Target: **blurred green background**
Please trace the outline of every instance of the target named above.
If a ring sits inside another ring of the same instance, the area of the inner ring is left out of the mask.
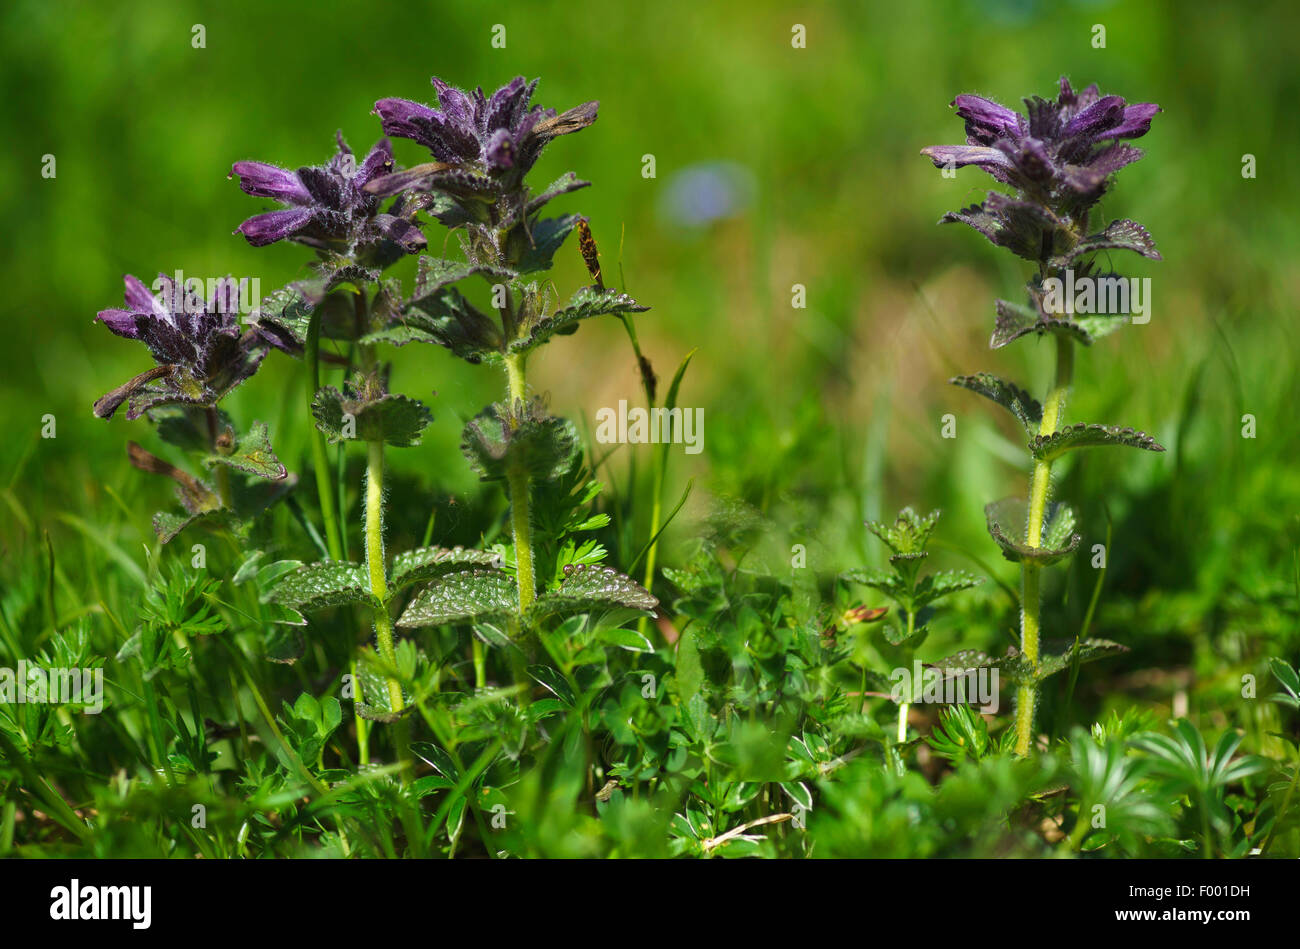
[[[9,332],[0,353],[0,587],[10,586],[50,532],[62,586],[84,603],[151,545],[150,512],[170,505],[170,485],[127,466],[127,439],[173,458],[144,423],[92,418],[93,399],[149,365],[143,349],[92,323],[97,309],[120,305],[123,273],[258,276],[264,294],[301,275],[310,253],[292,244],[253,250],[231,231],[269,203],[245,196],[226,176],[234,160],[254,158],[293,167],[325,161],[338,128],[359,153],[380,135],[373,100],[391,95],[433,101],[429,76],[492,89],[517,74],[542,78],[536,101],[560,109],[598,97],[600,121],[550,147],[534,176],[542,183],[571,168],[594,185],[553,205],[590,216],[608,279],[654,307],[637,325],[661,380],[696,348],[680,401],[705,408],[705,452],[672,455],[669,504],[692,477],[697,491],[660,557],[673,564],[714,497],[740,497],[767,518],[774,551],[807,544],[812,567],[831,572],[880,559],[860,523],[906,504],[946,510],[940,531],[957,566],[974,554],[1003,580],[1015,577],[983,533],[983,504],[1024,490],[1023,446],[983,402],[945,383],[955,372],[994,371],[1042,390],[1052,361],[1044,342],[988,351],[994,297],[1018,298],[1027,269],[965,228],[936,228],[941,213],[978,200],[988,180],[973,168],[945,180],[917,150],[963,139],[948,102],[973,91],[1017,107],[1025,94],[1053,95],[1059,76],[1164,108],[1101,213],[1144,222],[1166,260],[1115,259],[1123,273],[1153,278],[1153,318],[1082,353],[1068,418],[1143,427],[1171,449],[1160,456],[1106,450],[1071,456],[1058,492],[1079,504],[1087,549],[1114,526],[1108,589],[1093,632],[1137,647],[1129,670],[1158,666],[1224,682],[1257,660],[1264,640],[1295,642],[1295,555],[1300,494],[1295,268],[1300,9],[1290,3],[1221,4],[920,0],[906,4],[659,1],[655,4],[130,2],[6,1],[1,11],[1,253]],[[394,389],[428,400],[438,419],[420,448],[391,452],[396,471],[432,492],[428,504],[500,505],[476,483],[457,448],[461,422],[499,394],[500,380],[437,351],[408,347],[395,354]],[[617,321],[593,322],[534,358],[530,380],[560,413],[591,425],[596,408],[639,397],[633,357]],[[289,469],[305,472],[305,441],[291,423],[303,399],[302,367],[277,353],[226,405],[237,420],[265,419]],[[731,212],[703,225],[683,220],[681,202],[703,167],[730,187]],[[1077,619],[1094,582],[1086,557],[1075,560],[1054,600]],[[1010,628],[1015,619],[990,583],[970,608]],[[587,280],[572,245],[553,276],[563,295]],[[395,510],[395,530],[419,536],[429,509]],[[396,142],[400,163],[424,160],[417,145]],[[958,438],[939,437],[943,414],[956,415]],[[39,438],[43,415],[56,416],[57,438]],[[791,48],[792,25],[806,26],[807,48]],[[1244,154],[1257,156],[1258,178],[1242,178]],[[791,307],[792,285],[806,286],[807,308]],[[1240,437],[1245,413],[1256,418],[1258,438]],[[43,155],[55,155],[58,177],[42,178]],[[987,623],[976,635],[992,646],[1003,633]],[[491,46],[493,25],[506,26],[506,49]],[[968,637],[960,613],[943,636]],[[1106,48],[1093,48],[1094,23],[1106,27]],[[193,25],[204,25],[206,48],[192,48]],[[655,156],[656,178],[642,177],[644,155]],[[430,248],[442,248],[445,232],[430,225]]]

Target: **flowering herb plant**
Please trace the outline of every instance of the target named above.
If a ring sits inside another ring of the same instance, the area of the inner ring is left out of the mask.
[[[1042,403],[1018,385],[985,372],[957,377],[951,383],[978,393],[1007,409],[1025,427],[1032,470],[1028,499],[1011,498],[986,507],[988,530],[1005,558],[1022,565],[1020,653],[1001,662],[1017,682],[1016,752],[1029,753],[1040,680],[1077,662],[1100,658],[1123,648],[1101,640],[1068,643],[1064,655],[1045,655],[1041,638],[1041,571],[1073,554],[1081,539],[1071,507],[1050,500],[1052,464],[1066,452],[1089,446],[1118,445],[1159,452],[1165,449],[1144,432],[1105,424],[1065,424],[1064,413],[1074,374],[1075,345],[1089,346],[1131,322],[1126,306],[1107,313],[1080,315],[1055,297],[1064,274],[1087,287],[1110,287],[1118,276],[1101,273],[1095,254],[1120,248],[1159,260],[1153,240],[1142,225],[1124,218],[1094,230],[1094,211],[1116,172],[1144,155],[1128,141],[1145,135],[1158,108],[1154,103],[1129,104],[1117,95],[1102,96],[1095,84],[1076,93],[1064,77],[1056,99],[1028,98],[1024,115],[977,95],[960,95],[953,102],[965,123],[967,144],[926,147],[922,152],[940,168],[978,166],[1011,192],[991,191],[982,203],[944,215],[942,222],[964,222],[994,243],[1033,263],[1036,269],[1027,286],[1027,304],[998,300],[991,348],[998,349],[1024,338],[1050,336],[1055,343],[1055,379]]]
[[[592,317],[645,311],[630,295],[604,287],[586,220],[576,215],[542,216],[550,200],[588,185],[571,173],[535,192],[525,178],[548,142],[592,125],[598,106],[594,101],[562,113],[529,103],[538,83],[517,78],[490,95],[462,92],[434,77],[439,108],[401,99],[380,99],[375,106],[385,133],[427,146],[436,160],[404,170],[396,166],[390,141],[383,137],[359,162],[339,133],[334,154],[323,164],[290,170],[260,161],[235,161],[231,173],[245,193],[284,205],[249,217],[236,230],[254,247],[288,241],[313,249],[312,275],[272,294],[242,329],[235,311],[237,284],[223,279],[209,301],[165,278],[159,297],[127,276],[126,309],[102,311],[99,318],[113,333],[145,342],[158,364],[97,401],[95,414],[108,418],[125,401],[130,419],[149,415],[165,437],[198,446],[203,421],[209,437],[199,450],[220,475],[215,489],[131,444],[133,464],[174,478],[188,517],[158,515],[156,529],[164,542],[201,517],[245,524],[257,510],[236,501],[227,469],[293,487],[260,422],[238,437],[218,404],[226,394],[257,371],[269,348],[306,359],[311,385],[312,448],[323,530],[313,533],[326,558],[316,563],[247,561],[247,570],[284,625],[302,626],[305,613],[361,603],[370,613],[376,648],[352,655],[360,762],[369,762],[367,719],[396,725],[393,747],[405,775],[410,775],[410,664],[398,658],[397,628],[473,627],[477,688],[485,687],[484,642],[506,651],[518,676],[537,655],[537,632],[573,616],[649,613],[658,601],[635,581],[601,564],[602,548],[570,545],[538,589],[530,495],[536,486],[562,482],[580,468],[577,431],[528,391],[525,373],[529,354]],[[384,450],[418,445],[433,415],[421,401],[391,391],[381,349],[419,342],[443,346],[465,361],[504,368],[506,396],[465,425],[462,449],[481,479],[505,484],[511,505],[511,545],[488,550],[426,546],[387,557],[384,526]],[[350,562],[326,444],[365,443],[364,563]],[[580,225],[584,232],[582,252],[597,282],[557,304],[544,277],[557,250]],[[402,258],[426,250],[422,211],[459,234],[464,260],[421,256],[412,293],[383,273]],[[341,386],[321,385],[321,339],[347,347]],[[478,310],[457,286],[478,277],[490,283],[492,312]],[[289,660],[301,649],[290,636],[274,658]],[[569,529],[590,529],[604,522],[587,518]],[[408,591],[413,593],[397,617],[393,612]]]

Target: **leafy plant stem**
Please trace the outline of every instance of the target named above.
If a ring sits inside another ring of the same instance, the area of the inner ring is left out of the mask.
[[[907,716],[910,702],[900,700],[898,714],[897,741],[900,745],[907,740]],[[915,635],[915,610],[910,608],[907,612],[907,627],[906,634],[908,641]],[[909,653],[909,666],[911,665]]]
[[[383,528],[383,503],[384,447],[381,439],[368,442],[365,533],[367,567],[372,594],[377,602],[374,612],[378,649],[382,658],[392,666],[397,666],[392,623],[388,608],[388,591],[384,557]],[[386,682],[391,711],[400,712],[404,707],[400,683],[390,675]]]
[[[370,764],[369,747],[369,730],[367,721],[361,716],[359,711],[363,698],[362,687],[357,672],[357,664],[355,658],[350,661],[350,671],[352,679],[353,692],[354,719],[357,736],[358,762],[360,766],[366,766]]]
[[[486,676],[485,665],[486,657],[484,645],[477,635],[471,634],[471,651],[474,674],[474,683],[476,691],[486,687]]]
[[[1039,659],[1040,607],[1040,565],[1029,561],[1022,561],[1021,651],[1024,657],[1036,671]],[[1055,433],[1059,427],[1073,374],[1073,342],[1064,336],[1058,336],[1055,378],[1044,407],[1039,434],[1045,436]],[[1029,501],[1026,545],[1032,548],[1041,546],[1042,532],[1050,489],[1051,461],[1044,458],[1034,463]],[[1033,722],[1038,690],[1036,680],[1022,682],[1018,689],[1016,716],[1016,754],[1028,755],[1032,740]]]
[[[535,598],[535,581],[529,505],[529,476],[526,468],[516,463],[510,466],[507,473],[508,488],[512,510],[512,525],[515,548],[519,605],[521,611],[527,610]],[[506,364],[510,399],[512,404],[524,401],[526,391],[525,366],[525,353],[506,355]]]

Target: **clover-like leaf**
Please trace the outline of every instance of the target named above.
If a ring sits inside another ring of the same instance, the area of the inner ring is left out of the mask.
[[[318,390],[312,404],[312,412],[318,427],[332,444],[351,439],[366,441],[382,441],[396,447],[409,447],[420,444],[422,430],[432,422],[432,414],[421,401],[397,394],[386,394],[373,399],[352,398],[329,385]]]
[[[505,480],[511,467],[518,467],[539,480],[552,480],[568,470],[577,454],[579,441],[576,429],[570,421],[547,414],[539,399],[529,403],[516,402],[513,408],[500,404],[490,406],[465,425],[462,436],[462,451],[483,481]]]
[[[499,566],[500,557],[493,552],[461,547],[445,548],[433,546],[415,549],[398,554],[394,559],[391,572],[391,586],[395,590],[420,582],[425,582],[456,571],[471,569],[478,566]]]
[[[1045,519],[1039,545],[1031,546],[1024,541],[1027,520],[1027,505],[1023,498],[1009,498],[986,506],[987,529],[1000,548],[1005,558],[1013,562],[1030,562],[1045,566],[1057,562],[1072,554],[1082,539],[1080,534],[1074,533],[1074,514],[1068,506],[1058,503],[1051,504]]]
[[[228,450],[210,454],[203,461],[209,467],[224,465],[247,474],[268,480],[278,481],[287,477],[288,472],[272,449],[266,424],[261,422],[254,422],[248,432],[238,438]]]
[[[571,615],[618,607],[652,613],[658,605],[657,598],[631,578],[611,568],[595,564],[566,565],[564,579],[557,589],[541,596],[530,609],[532,613],[551,615]]]
[[[1144,432],[1128,428],[1098,424],[1079,423],[1065,427],[1050,435],[1033,437],[1028,446],[1036,459],[1050,461],[1070,450],[1085,447],[1116,445],[1132,447],[1161,453],[1166,449]]]
[[[958,376],[951,379],[949,383],[968,389],[986,397],[1007,409],[1031,432],[1040,425],[1042,418],[1042,407],[1039,402],[1018,386],[988,373],[977,373],[972,375]]]
[[[512,352],[527,351],[548,341],[553,335],[573,332],[580,321],[602,315],[617,313],[646,312],[649,308],[639,304],[627,293],[610,289],[599,289],[588,286],[578,290],[566,306],[524,328],[521,336],[513,341],[509,347]]]
[[[441,577],[419,592],[396,622],[399,627],[409,628],[453,624],[483,623],[503,618],[518,612],[518,599],[514,580],[506,572],[484,567],[475,567],[470,569],[454,572]]]
[[[372,594],[366,570],[360,564],[332,561],[323,561],[305,565],[286,575],[263,596],[266,601],[283,605],[295,610],[310,612],[354,602],[366,602],[378,607],[378,602]]]

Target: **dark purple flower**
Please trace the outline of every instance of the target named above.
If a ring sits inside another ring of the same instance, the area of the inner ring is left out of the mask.
[[[959,95],[953,102],[966,125],[967,145],[932,146],[921,150],[938,167],[975,165],[989,172],[998,181],[1060,198],[1056,211],[1069,212],[1090,207],[1099,198],[1109,175],[1143,156],[1141,150],[1120,141],[1140,137],[1150,130],[1151,119],[1160,108],[1148,103],[1128,105],[1121,96],[1101,96],[1095,84],[1075,94],[1066,78],[1061,79],[1058,97],[1054,102],[1037,97],[1026,99],[1026,116],[976,95]]]
[[[404,207],[394,206],[391,213],[380,213],[381,198],[363,190],[368,183],[395,170],[390,141],[381,138],[359,165],[339,132],[336,153],[325,165],[299,168],[296,172],[257,161],[240,161],[233,164],[231,176],[239,176],[241,189],[250,195],[271,198],[289,206],[285,209],[267,212],[245,220],[238,229],[254,247],[286,239],[353,258],[375,250],[375,245],[391,241],[402,253],[382,255],[392,259],[425,248],[426,240]]]
[[[468,93],[450,86],[434,76],[440,109],[404,99],[391,98],[378,100],[373,111],[381,117],[384,134],[413,140],[429,149],[436,161],[375,182],[368,190],[391,195],[414,185],[446,191],[457,196],[490,200],[517,187],[549,141],[558,136],[576,132],[594,123],[599,103],[592,101],[558,115],[555,110],[528,105],[538,81],[527,82],[519,76],[487,97],[480,87]]]
[[[1125,141],[1145,135],[1159,106],[1147,103],[1130,105],[1120,96],[1101,96],[1095,84],[1076,94],[1064,77],[1055,102],[1036,97],[1025,99],[1027,111],[1022,115],[978,95],[960,94],[952,103],[965,123],[967,142],[963,145],[931,146],[921,150],[938,167],[977,166],[1016,190],[1013,196],[992,192],[984,202],[944,216],[943,222],[966,222],[996,244],[1039,264],[1068,261],[1091,247],[1129,247],[1151,256],[1155,245],[1118,243],[1102,234],[1088,235],[1089,213],[1105,192],[1110,175],[1142,157],[1143,152]]]
[[[110,418],[124,401],[130,400],[127,418],[137,418],[150,408],[169,404],[212,405],[255,372],[266,352],[266,342],[255,330],[241,331],[238,314],[242,301],[240,282],[229,276],[213,282],[209,300],[192,280],[181,286],[171,277],[159,274],[157,295],[132,275],[125,276],[125,308],[101,310],[96,318],[117,335],[145,343],[158,365],[103,396],[94,406],[96,416]]]

